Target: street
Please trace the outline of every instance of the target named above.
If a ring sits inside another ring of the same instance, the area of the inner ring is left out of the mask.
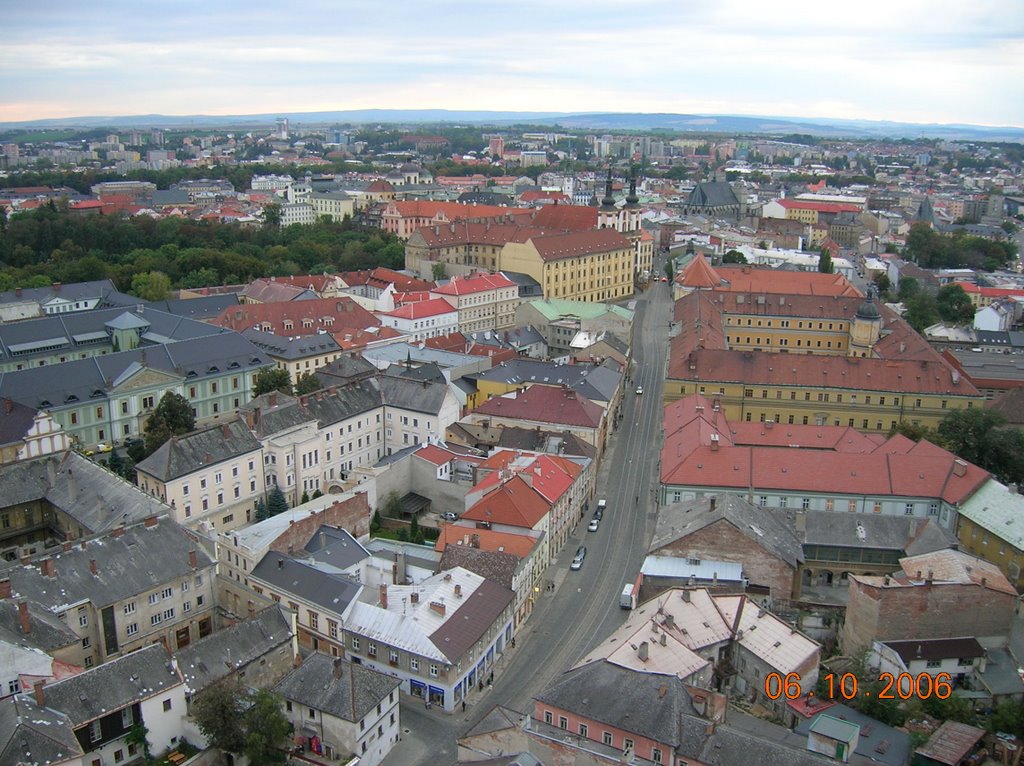
[[[652,533],[656,509],[654,503],[661,436],[662,394],[671,304],[670,285],[658,282],[637,297],[633,339],[634,377],[624,383],[623,417],[605,455],[598,479],[598,498],[605,497],[609,503],[598,532],[588,532],[586,514],[555,562],[547,569],[546,578],[555,582],[555,591],[541,593],[535,611],[516,636],[516,645],[496,667],[494,686],[470,697],[467,711],[448,715],[402,698],[403,739],[384,762],[389,766],[415,766],[455,761],[455,739],[467,731],[497,703],[528,714],[532,698],[554,678],[576,662],[624,621],[625,615],[617,603],[624,584],[636,578]],[[579,544],[587,546],[587,555],[581,571],[569,571],[568,566]],[[634,394],[636,386],[643,386],[643,395]]]

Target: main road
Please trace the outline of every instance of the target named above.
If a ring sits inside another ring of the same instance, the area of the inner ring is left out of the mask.
[[[465,733],[496,703],[527,714],[532,709],[532,698],[621,624],[625,616],[618,603],[624,584],[636,578],[651,537],[656,513],[655,496],[662,424],[662,394],[671,310],[670,284],[657,282],[637,298],[632,347],[635,373],[624,385],[622,418],[606,452],[598,479],[598,495],[608,501],[598,532],[588,532],[586,516],[546,574],[546,579],[555,583],[555,592],[542,592],[534,612],[516,636],[517,648],[511,649],[497,669],[493,688],[470,697],[468,711],[451,716],[411,703],[402,705],[403,739],[386,759],[387,766],[426,766],[438,763],[438,757],[455,759],[455,739]],[[587,545],[587,554],[581,571],[570,571],[567,567],[579,544]],[[642,385],[644,394],[634,393]]]

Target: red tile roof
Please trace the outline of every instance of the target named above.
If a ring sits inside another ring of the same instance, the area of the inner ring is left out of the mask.
[[[595,428],[600,424],[603,412],[603,408],[569,388],[541,385],[533,385],[525,390],[498,397],[493,397],[475,410],[477,414],[527,421],[588,428]]]
[[[427,461],[437,466],[443,465],[455,459],[456,455],[436,445],[428,444],[415,451],[414,455]]]
[[[448,302],[441,298],[436,298],[430,300],[406,303],[390,312],[382,312],[382,316],[389,316],[397,318],[413,320],[442,315],[448,313],[456,314],[458,312]]]
[[[538,227],[506,222],[479,222],[457,221],[459,222],[421,227],[414,234],[422,237],[428,247],[441,247],[457,245],[474,244],[492,245],[500,247],[509,242],[525,242],[533,236],[543,235],[547,230]]]
[[[788,198],[778,200],[778,203],[786,209],[814,210],[820,213],[834,213],[849,212],[858,213],[862,212],[858,205],[846,203],[839,203],[821,202],[810,200],[801,200]]]
[[[480,273],[462,277],[454,277],[448,284],[432,289],[433,294],[456,296],[466,295],[517,286],[501,272],[496,273]]]
[[[490,523],[531,529],[535,528],[550,510],[551,506],[541,495],[533,490],[521,476],[516,476],[502,484],[497,488],[480,499],[463,514],[462,518],[471,521],[485,521]]]
[[[377,193],[394,192],[395,188],[391,183],[383,179],[378,179],[374,181],[366,188],[366,192],[371,193]]]
[[[506,216],[508,215],[521,216],[525,219],[532,215],[532,210],[524,208],[515,208],[500,206],[426,200],[396,201],[389,204],[386,215],[396,214],[403,218],[419,218],[432,219],[439,216],[448,221]]]
[[[630,242],[615,230],[606,228],[601,229],[542,235],[530,239],[543,261],[550,261],[589,255],[613,252],[632,249]]]
[[[406,292],[417,291],[428,291],[434,287],[433,283],[392,270],[382,267],[378,267],[372,270],[348,272],[344,272],[339,275],[349,287],[368,285],[381,289],[385,288],[390,284],[394,284],[396,291]]]
[[[596,229],[598,224],[598,211],[596,207],[558,204],[541,207],[535,214],[533,220],[535,225],[542,228],[578,231]]]
[[[703,255],[698,253],[675,280],[680,285],[696,289],[707,289],[718,287],[721,283],[721,278],[711,266]]]
[[[509,553],[519,558],[526,558],[537,543],[537,538],[524,534],[491,530],[457,524],[448,524],[443,527],[435,545],[435,550],[443,552],[446,545],[461,545],[475,547],[485,551]]]
[[[859,290],[840,274],[824,274],[816,272],[796,272],[737,265],[720,265],[714,270],[726,283],[717,289],[743,292],[762,293],[777,293],[797,295],[839,295],[862,296]]]
[[[295,336],[310,335],[323,331],[333,334],[342,334],[380,326],[380,320],[349,297],[335,297],[310,300],[252,304],[243,304],[226,308],[210,322],[215,325],[240,332],[257,326],[261,329],[264,324],[269,324],[274,334]],[[291,327],[285,327],[286,320],[291,322]]]

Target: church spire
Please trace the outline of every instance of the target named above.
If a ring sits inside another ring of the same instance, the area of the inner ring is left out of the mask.
[[[609,207],[614,207],[614,200],[612,192],[612,171],[610,166],[608,171],[604,197],[601,202],[602,207],[611,208]]]
[[[639,202],[639,198],[637,194],[637,183],[635,175],[632,175],[630,181],[629,193],[626,197],[626,203],[627,207],[633,207],[637,206]]]

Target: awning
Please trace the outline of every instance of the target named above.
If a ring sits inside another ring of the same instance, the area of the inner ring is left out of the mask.
[[[426,684],[420,681],[414,679],[410,679],[410,688],[413,690],[424,690],[428,687]]]
[[[441,688],[430,685],[429,688],[429,693],[444,696],[446,691],[442,688]]]

